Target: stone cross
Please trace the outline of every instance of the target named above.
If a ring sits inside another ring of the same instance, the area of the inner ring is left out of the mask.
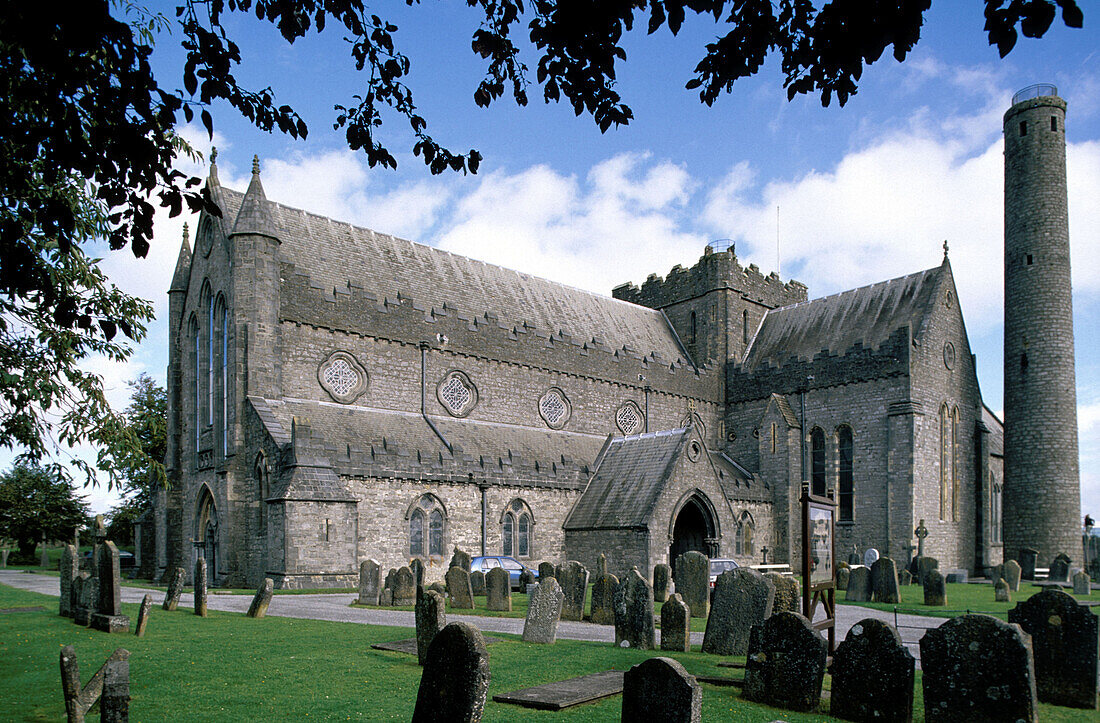
[[[129,652],[122,648],[115,650],[100,669],[96,672],[85,686],[81,688],[78,662],[74,646],[68,644],[60,651],[60,669],[68,723],[83,723],[86,713],[102,696],[101,711],[101,720],[127,721],[129,695],[128,676],[128,664]]]
[[[915,530],[914,533],[918,540],[917,553],[918,557],[924,557],[924,539],[929,536],[929,531],[925,525],[925,520],[921,518],[918,526]]]
[[[763,546],[761,551],[762,553],[762,564],[768,564],[768,554],[769,550],[768,550],[767,546]]]

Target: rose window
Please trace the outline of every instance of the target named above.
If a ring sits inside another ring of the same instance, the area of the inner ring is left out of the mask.
[[[539,399],[539,412],[549,427],[556,429],[562,428],[568,420],[571,414],[571,407],[563,392],[555,388],[551,388]]]
[[[336,359],[324,372],[324,377],[336,395],[340,396],[345,395],[353,389],[359,383],[359,376],[344,359]]]

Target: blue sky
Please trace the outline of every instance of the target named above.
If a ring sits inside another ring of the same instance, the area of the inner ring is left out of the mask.
[[[396,4],[388,18],[400,27],[395,39],[414,65],[409,83],[433,137],[455,150],[478,149],[484,157],[479,174],[432,176],[409,151],[412,141],[403,120],[387,116],[383,137],[399,160],[398,171],[371,170],[332,129],[334,103],[348,104],[362,86],[338,31],[287,47],[274,30],[245,15],[229,25],[246,58],[238,77],[256,87],[273,86],[278,102],[293,105],[311,127],[306,142],[257,131],[224,106],[213,107],[221,183],[244,190],[253,154],[259,155],[267,195],[274,200],[602,293],[697,260],[706,242],[731,238],[740,260],[806,283],[813,298],[936,266],[946,238],[985,400],[994,411],[1002,408],[1002,187],[1001,118],[1014,91],[1036,82],[1054,82],[1068,103],[1067,128],[1083,512],[1100,513],[1100,239],[1100,11],[1086,6],[1086,30],[1055,26],[1043,40],[1022,39],[1005,61],[984,41],[981,1],[938,2],[928,16],[920,43],[904,64],[885,58],[864,72],[859,92],[843,107],[822,108],[815,96],[787,102],[777,59],[707,109],[684,85],[716,29],[711,19],[689,19],[676,39],[665,28],[653,36],[630,34],[617,88],[636,116],[631,125],[601,134],[589,117],[576,117],[566,104],[544,105],[536,85],[526,109],[504,99],[483,110],[471,100],[483,67],[468,49],[477,18],[460,3]],[[126,405],[126,380],[145,370],[163,383],[167,361],[166,296],[184,219],[158,219],[156,241],[148,259],[136,262],[128,253],[107,255],[105,267],[119,286],[157,302],[158,319],[128,365],[89,364],[103,371],[114,401]],[[162,86],[182,88],[179,32],[159,39],[153,63]],[[112,495],[99,488],[88,493],[97,511],[109,506]],[[204,153],[212,143],[192,126],[182,130]],[[205,165],[180,164],[183,170],[205,175]],[[528,52],[524,61],[533,69],[538,57]]]

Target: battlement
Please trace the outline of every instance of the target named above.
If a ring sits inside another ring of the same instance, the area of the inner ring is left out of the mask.
[[[784,283],[775,271],[765,276],[754,263],[746,267],[740,266],[732,245],[726,251],[715,251],[708,246],[696,264],[688,270],[676,264],[664,279],[652,273],[640,288],[629,282],[616,287],[612,290],[613,297],[651,308],[661,309],[667,306],[698,297],[715,290],[729,290],[748,300],[773,308],[785,306],[804,301],[808,298],[808,287],[794,279]]]

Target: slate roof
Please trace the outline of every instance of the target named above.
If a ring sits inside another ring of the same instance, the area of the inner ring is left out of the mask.
[[[651,511],[674,469],[675,464],[690,433],[690,427],[673,430],[608,439],[587,487],[570,512],[563,526],[567,530],[646,528]]]
[[[427,308],[447,306],[467,314],[495,313],[502,324],[540,329],[553,334],[562,331],[583,342],[594,339],[613,350],[627,346],[643,355],[656,352],[669,361],[688,358],[662,312],[480,261],[267,201],[271,219],[261,224],[251,208],[246,208],[247,228],[260,228],[259,233],[279,237],[281,258],[323,288],[348,287],[348,282],[370,290],[378,299],[404,296]],[[223,210],[222,231],[232,234],[243,197],[241,193],[217,185],[213,195]]]
[[[909,324],[916,337],[932,307],[941,278],[948,268],[946,260],[944,265],[917,273],[826,297],[768,311],[746,353],[741,370],[750,373],[758,368],[769,365],[781,366],[792,357],[802,360],[811,360],[822,351],[838,355],[844,354],[857,344],[870,349],[877,348],[899,328]]]

